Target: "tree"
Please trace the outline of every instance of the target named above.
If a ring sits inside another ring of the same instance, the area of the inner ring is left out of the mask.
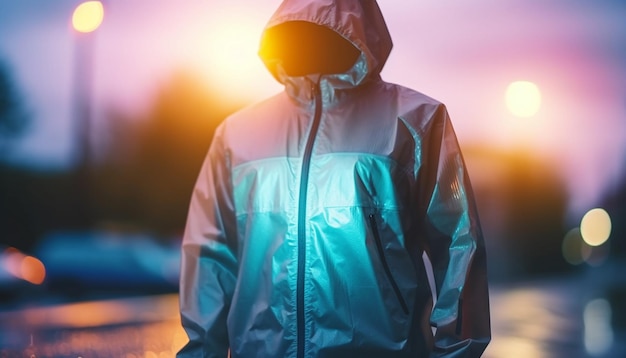
[[[143,118],[130,118],[117,112],[111,115],[110,121],[117,124],[113,136],[113,142],[103,165],[97,168],[93,180],[97,220],[153,232],[165,238],[182,232],[184,225],[192,189],[216,127],[228,114],[239,107],[224,101],[217,92],[212,90],[193,73],[179,72],[172,75],[167,83],[157,93],[153,106]]]
[[[9,67],[4,61],[0,60],[0,158],[8,153],[11,142],[26,130],[29,119],[24,108],[22,100],[12,78]]]
[[[464,148],[465,158],[471,177],[489,257],[490,280],[504,280],[556,273],[570,269],[562,254],[561,245],[565,232],[565,215],[567,207],[568,197],[562,178],[551,165],[540,158],[523,152],[508,152],[486,147]]]

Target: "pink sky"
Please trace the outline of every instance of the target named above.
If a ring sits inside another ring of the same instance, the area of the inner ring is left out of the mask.
[[[626,38],[626,7],[617,1],[594,1],[592,5],[572,0],[512,1],[480,0],[452,4],[435,0],[415,1],[379,0],[396,45],[383,73],[383,79],[417,89],[446,103],[463,146],[479,144],[508,150],[523,146],[555,163],[565,176],[576,179],[568,181],[573,207],[582,209],[593,204],[624,171],[626,147],[626,53],[623,48]],[[188,68],[220,88],[225,95],[239,95],[247,101],[258,100],[282,89],[264,69],[256,54],[256,42],[266,21],[280,1],[238,0],[187,0],[180,2],[161,0],[105,1],[105,20],[96,34],[94,73],[95,92],[94,109],[98,134],[108,131],[102,115],[107,108],[116,107],[133,114],[146,110],[156,89],[175,69]],[[73,34],[69,23],[71,14],[79,0],[60,0],[45,4],[35,0],[0,3],[0,56],[8,60],[36,123],[32,131],[13,153],[15,161],[54,168],[69,167],[74,140],[71,119],[71,83],[73,60]],[[542,92],[543,105],[533,119],[517,119],[505,108],[504,93],[509,82],[522,79],[535,82]]]

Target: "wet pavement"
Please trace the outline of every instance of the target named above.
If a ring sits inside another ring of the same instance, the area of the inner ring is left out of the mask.
[[[505,285],[495,283],[491,287],[491,296],[493,339],[484,356],[488,358],[543,358],[626,357],[626,331],[623,323],[614,318],[623,314],[624,307],[620,300],[624,296],[610,294],[613,289],[623,290],[626,284],[619,281],[624,268],[615,266],[571,275]],[[154,358],[173,357],[186,340],[179,321],[177,307],[178,299],[176,294],[117,299],[24,308],[0,312],[0,357],[60,357],[83,358],[95,357]]]
[[[122,357],[127,358],[150,357],[173,357],[186,341],[186,337],[180,325],[178,314],[178,295],[166,295],[75,303],[40,307],[25,308],[20,310],[0,313],[0,357],[84,357]]]
[[[492,358],[584,358],[591,357],[622,358],[626,357],[626,329],[624,319],[625,304],[622,293],[626,292],[625,266],[614,264],[599,268],[591,268],[574,275],[560,276],[509,285],[492,285],[490,292],[492,323],[492,341],[483,357]]]

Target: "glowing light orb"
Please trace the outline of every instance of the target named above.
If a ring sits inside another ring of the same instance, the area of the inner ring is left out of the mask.
[[[5,250],[2,254],[4,257],[4,268],[15,277],[36,285],[42,284],[45,279],[46,275],[46,270],[44,264],[37,258],[24,254],[18,250],[12,247]]]
[[[587,352],[593,356],[598,356],[603,355],[609,352],[614,342],[614,333],[611,325],[612,317],[612,310],[609,302],[602,298],[592,300],[586,305],[583,312],[584,330],[584,345]]]
[[[585,260],[584,253],[584,249],[583,245],[585,245],[581,236],[580,229],[578,228],[573,228],[566,234],[563,240],[562,245],[562,253],[565,260],[572,265],[577,265],[583,263]]]
[[[223,83],[244,81],[249,80],[251,70],[258,68],[262,68],[262,64],[257,54],[259,43],[259,37],[260,29],[254,26],[249,14],[243,14],[239,17],[234,19],[230,18],[215,22],[213,25],[215,29],[209,35],[206,40],[206,48],[210,53],[208,59],[216,76],[224,77]]]
[[[44,282],[46,276],[46,272],[45,267],[42,262],[38,259],[31,256],[27,256],[22,259],[21,265],[21,278],[26,281],[38,285]]]
[[[82,33],[87,33],[95,31],[99,27],[103,20],[104,14],[103,4],[99,1],[87,1],[77,6],[73,13],[72,20],[72,24],[75,30]]]
[[[580,229],[583,239],[589,246],[597,246],[601,245],[607,241],[610,235],[612,225],[609,214],[603,209],[599,208],[595,208],[586,213],[581,220]]]
[[[527,117],[531,117],[537,113],[540,109],[542,100],[541,93],[538,87],[535,83],[527,81],[514,81],[507,88],[505,98],[507,107],[512,114],[518,117],[526,118]]]

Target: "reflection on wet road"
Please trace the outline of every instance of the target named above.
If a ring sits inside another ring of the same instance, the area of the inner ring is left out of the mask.
[[[560,357],[586,357],[584,347],[582,343],[582,321],[577,312],[577,305],[566,292],[558,292],[552,287],[526,287],[506,290],[498,289],[493,290],[491,303],[492,307],[492,341],[485,355],[487,357],[522,357],[537,358]]]
[[[122,357],[127,358],[150,357],[173,357],[178,349],[184,345],[186,338],[179,322],[176,295],[157,296],[59,305],[0,312],[0,357]],[[595,277],[584,277],[553,279],[510,286],[496,286],[491,288],[493,339],[484,356],[488,358],[617,357],[626,357],[626,336],[623,331],[614,331],[611,322],[611,304],[597,294],[602,291],[589,288],[598,286],[586,281],[598,281]]]
[[[619,300],[611,300],[606,295],[613,289],[625,290],[623,283],[615,279],[622,276],[622,267],[615,266],[599,271],[592,271],[576,276],[561,277],[504,287],[498,286],[491,288],[492,341],[484,356],[488,358],[547,358],[626,357],[626,334],[623,324],[613,317],[613,309],[624,310],[623,303]]]
[[[180,325],[178,313],[178,295],[159,296],[68,304],[48,307],[28,308],[18,311],[0,313],[0,357],[111,357],[137,358],[142,357],[173,357],[186,341],[186,337]]]

